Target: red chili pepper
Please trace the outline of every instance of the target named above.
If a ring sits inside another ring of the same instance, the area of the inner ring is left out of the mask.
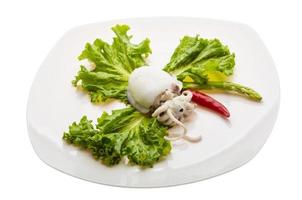
[[[201,92],[196,91],[192,90],[188,90],[193,94],[192,99],[192,101],[201,106],[208,108],[217,113],[218,113],[224,117],[226,117],[226,118],[230,117],[230,114],[227,108],[222,104],[213,98]]]

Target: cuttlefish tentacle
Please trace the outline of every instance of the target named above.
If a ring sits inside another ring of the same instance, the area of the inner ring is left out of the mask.
[[[177,136],[178,139],[182,138],[188,141],[193,142],[198,142],[202,139],[201,135],[195,136],[191,136],[187,135],[187,129],[182,122],[181,122],[177,119],[175,118],[170,109],[168,109],[167,112],[168,116],[169,114],[170,119],[172,119],[175,123],[176,124],[182,127],[183,129],[183,133],[181,135]]]

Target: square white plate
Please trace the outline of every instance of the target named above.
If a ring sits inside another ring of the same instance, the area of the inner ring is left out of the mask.
[[[118,186],[137,187],[154,187],[176,185],[201,180],[224,173],[240,166],[250,160],[262,147],[271,131],[277,116],[279,104],[279,82],[277,73],[270,55],[256,32],[249,27],[239,23],[197,18],[160,17],[158,18],[146,18],[128,19],[90,24],[74,28],[66,33],[53,48],[43,63],[35,79],[30,92],[27,111],[28,129],[30,138],[35,151],[44,162],[57,169],[71,175],[94,182]],[[205,38],[218,38],[236,54],[235,74],[231,80],[255,89],[263,96],[263,100],[260,104],[241,97],[225,94],[210,94],[221,102],[229,109],[231,116],[229,120],[225,120],[213,113],[201,108],[197,108],[195,118],[187,126],[190,134],[202,134],[203,141],[196,144],[187,143],[175,144],[170,155],[152,168],[143,170],[138,167],[128,166],[122,163],[113,167],[107,167],[94,160],[90,154],[71,145],[65,144],[61,137],[63,133],[73,121],[79,121],[83,114],[96,121],[103,111],[124,107],[123,103],[115,102],[101,106],[91,104],[88,95],[78,91],[70,84],[79,69],[80,62],[76,58],[81,52],[86,42],[91,42],[96,38],[101,38],[108,42],[112,42],[113,32],[109,29],[116,24],[128,24],[131,28],[130,33],[134,36],[133,41],[139,41],[147,37],[151,40],[151,46],[153,53],[147,61],[152,65],[162,67],[167,63],[179,41],[185,34],[193,36],[197,34]]]

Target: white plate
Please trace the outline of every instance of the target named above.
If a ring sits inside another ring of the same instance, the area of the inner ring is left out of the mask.
[[[263,145],[271,131],[277,115],[279,104],[279,82],[277,73],[270,55],[258,35],[248,26],[237,23],[206,19],[192,18],[162,17],[158,18],[143,18],[119,20],[92,24],[77,27],[67,32],[59,41],[51,51],[43,63],[35,79],[30,92],[27,111],[28,129],[30,138],[35,151],[44,162],[57,169],[71,175],[94,182],[118,186],[137,187],[151,187],[168,186],[192,182],[212,177],[229,171],[242,165],[254,157]],[[143,170],[138,167],[127,166],[122,163],[114,167],[107,167],[94,160],[90,154],[71,145],[66,145],[62,139],[63,132],[67,130],[70,123],[79,120],[82,115],[87,115],[89,119],[96,119],[104,110],[109,111],[115,108],[120,108],[124,105],[117,102],[102,106],[92,105],[87,95],[77,91],[70,83],[79,69],[78,57],[86,42],[90,42],[99,37],[107,41],[112,41],[113,34],[110,28],[117,23],[130,25],[134,41],[139,41],[146,37],[150,38],[153,52],[149,59],[150,65],[164,66],[168,61],[173,51],[183,36],[200,34],[201,37],[210,38],[218,38],[236,54],[236,63],[233,81],[252,87],[263,95],[263,103],[257,103],[241,97],[224,94],[212,94],[213,97],[223,102],[232,114],[228,121],[202,108],[198,108],[194,120],[187,124],[190,134],[203,134],[203,141],[196,144],[183,143],[174,146],[170,155],[163,161],[157,164],[152,168]]]

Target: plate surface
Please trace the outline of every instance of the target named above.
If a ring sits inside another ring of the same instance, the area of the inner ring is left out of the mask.
[[[159,17],[161,18],[143,18],[119,20],[92,24],[77,27],[67,32],[54,47],[46,58],[36,76],[30,92],[27,110],[28,132],[35,151],[44,162],[57,169],[71,175],[94,182],[118,186],[135,187],[151,187],[168,186],[192,182],[212,177],[229,171],[242,165],[251,159],[262,147],[270,133],[277,116],[279,104],[279,82],[277,73],[270,55],[256,32],[244,24],[207,19],[189,18]],[[103,111],[124,107],[123,103],[115,102],[104,105],[92,105],[87,95],[77,91],[71,84],[80,64],[77,58],[86,42],[90,42],[99,37],[107,41],[112,41],[113,33],[110,29],[114,24],[127,24],[131,26],[130,34],[134,35],[133,40],[140,41],[146,37],[150,38],[153,53],[148,60],[148,64],[160,67],[164,66],[168,61],[179,41],[185,35],[199,35],[206,38],[218,38],[236,54],[236,63],[233,81],[252,87],[263,96],[263,102],[257,103],[241,97],[224,94],[210,94],[221,102],[230,110],[231,116],[229,120],[225,120],[213,113],[201,108],[197,109],[193,120],[186,124],[190,134],[202,134],[203,141],[196,144],[181,142],[174,144],[171,154],[164,160],[152,168],[143,170],[138,167],[127,166],[122,163],[114,167],[107,167],[94,160],[90,154],[65,143],[62,139],[63,132],[67,130],[70,123],[78,120],[85,114],[90,119],[96,120]]]

